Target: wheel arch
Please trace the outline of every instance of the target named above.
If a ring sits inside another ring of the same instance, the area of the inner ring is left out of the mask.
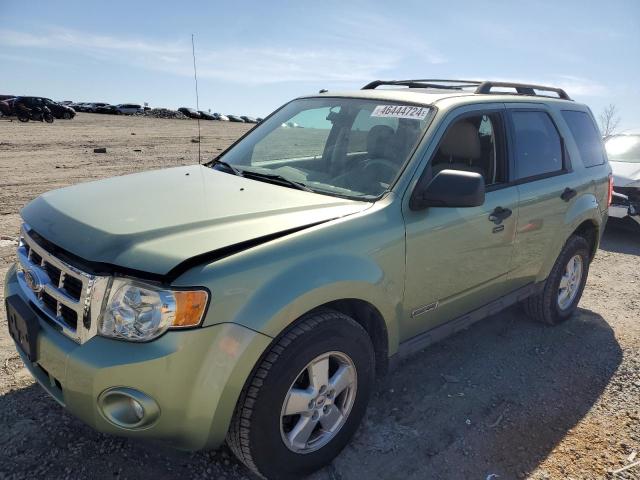
[[[371,340],[374,349],[376,374],[378,376],[384,375],[387,372],[389,364],[389,336],[386,322],[382,314],[374,305],[367,301],[355,298],[347,298],[328,302],[315,308],[311,312],[327,309],[335,310],[352,318],[365,329]]]
[[[598,224],[592,219],[585,220],[576,227],[572,233],[572,235],[575,235],[583,237],[589,243],[590,247],[590,260],[594,257],[598,247],[600,236],[600,228]]]

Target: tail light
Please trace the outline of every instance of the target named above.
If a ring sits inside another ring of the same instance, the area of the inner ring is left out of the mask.
[[[608,189],[608,204],[607,202],[608,207],[612,205],[613,191],[614,183],[612,174],[609,174]]]

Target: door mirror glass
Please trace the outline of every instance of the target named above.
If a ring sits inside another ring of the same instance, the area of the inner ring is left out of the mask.
[[[485,200],[485,183],[483,177],[480,173],[457,170],[446,169],[437,173],[434,177],[424,184],[419,183],[413,193],[410,202],[410,208],[414,210],[423,209],[429,207],[473,207],[483,205]]]

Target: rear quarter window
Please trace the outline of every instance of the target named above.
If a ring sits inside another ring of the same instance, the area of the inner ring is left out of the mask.
[[[583,163],[585,167],[590,167],[605,164],[605,157],[602,143],[600,139],[600,134],[592,119],[586,112],[569,110],[563,110],[562,115],[568,126],[576,143]]]

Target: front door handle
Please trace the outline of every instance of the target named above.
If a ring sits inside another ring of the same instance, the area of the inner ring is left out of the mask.
[[[501,225],[502,221],[511,216],[512,212],[510,209],[498,206],[494,210],[488,217],[489,220],[497,225]]]
[[[570,201],[571,199],[577,195],[577,191],[568,187],[566,188],[565,188],[560,197],[560,198],[566,202]]]

